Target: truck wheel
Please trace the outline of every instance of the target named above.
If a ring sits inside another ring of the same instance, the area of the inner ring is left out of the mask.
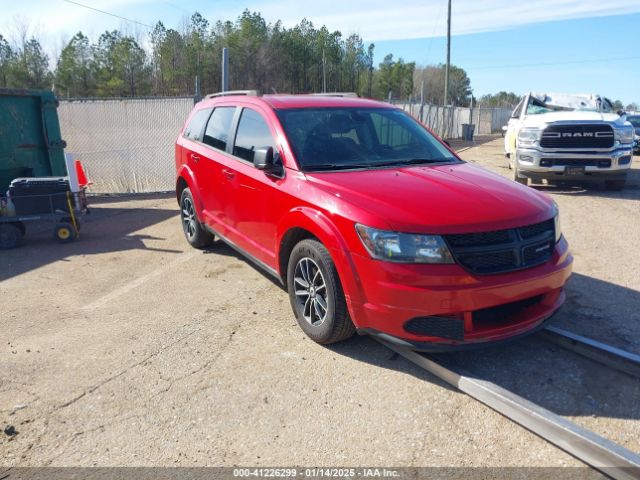
[[[0,249],[10,249],[15,247],[19,245],[23,238],[23,232],[20,227],[17,223],[2,223],[0,226]]]
[[[319,241],[307,239],[298,243],[294,248],[289,259],[287,273],[287,284],[291,305],[299,325],[302,329],[311,339],[320,344],[331,344],[351,337],[355,332],[355,328],[349,316],[341,284],[333,261],[327,249]]]
[[[189,188],[185,188],[182,193],[180,203],[181,211],[180,215],[185,237],[190,245],[195,248],[200,249],[206,248],[213,243],[214,237],[211,233],[204,229],[199,220],[195,208],[195,204]]]
[[[619,191],[623,190],[626,184],[626,177],[625,179],[617,180],[606,180],[605,183],[605,187],[607,190],[614,191]]]
[[[514,170],[514,181],[516,181],[516,182],[526,186],[528,185],[528,178],[526,177],[520,177],[519,174],[517,167]]]

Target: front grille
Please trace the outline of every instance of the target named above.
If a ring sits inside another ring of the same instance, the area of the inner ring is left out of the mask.
[[[544,148],[609,148],[613,146],[614,142],[614,133],[611,126],[604,124],[579,124],[575,125],[553,125],[549,126],[543,131],[540,146]]]
[[[542,234],[554,228],[554,220],[552,219],[547,220],[547,221],[523,227],[518,228],[520,236],[524,239],[528,239]]]
[[[444,237],[454,258],[462,267],[475,274],[488,274],[503,273],[533,267],[546,262],[551,258],[555,243],[554,219],[550,219],[543,222],[517,228],[489,232],[445,235]]]
[[[509,239],[508,229],[499,231],[464,234],[452,234],[447,237],[449,241],[450,245],[464,247],[464,246],[481,245],[486,245],[508,241]]]
[[[587,166],[603,168],[609,168],[611,165],[611,159],[601,158],[588,159],[574,158],[545,158],[540,161],[540,166],[544,167],[561,166],[572,166],[585,167]]]
[[[462,254],[458,256],[458,261],[476,273],[490,273],[496,269],[508,268],[516,263],[516,257],[514,252],[509,250],[494,253],[476,254]]]

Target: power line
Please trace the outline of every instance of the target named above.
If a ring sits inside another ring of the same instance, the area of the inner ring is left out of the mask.
[[[482,70],[489,69],[497,69],[520,68],[543,66],[551,66],[575,64],[604,63],[620,61],[635,60],[640,59],[640,56],[630,56],[628,57],[622,57],[578,60],[573,61],[555,62],[546,62],[526,64],[496,65],[471,67],[467,66],[466,69]]]
[[[100,13],[124,20],[153,30],[154,27],[135,20],[130,19],[119,15],[115,14],[102,10],[71,0],[62,0],[62,1],[95,11]]]

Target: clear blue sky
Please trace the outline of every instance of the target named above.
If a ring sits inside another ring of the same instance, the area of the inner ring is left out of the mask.
[[[640,103],[640,50],[638,40],[640,25],[640,0],[452,0],[453,8],[452,62],[468,71],[475,96],[504,90],[522,93],[530,91],[596,92],[627,103]],[[439,63],[445,60],[446,0],[405,0],[398,2],[383,0],[324,0],[320,2],[304,0],[115,0],[73,0],[139,22],[138,24],[91,10],[64,0],[30,0],[26,2],[0,0],[0,34],[16,39],[21,29],[38,36],[53,61],[70,35],[81,30],[95,40],[104,30],[120,28],[135,34],[145,43],[148,28],[139,24],[152,25],[159,19],[169,27],[181,29],[189,15],[197,10],[213,23],[218,20],[234,20],[244,8],[261,12],[269,23],[281,19],[285,26],[292,26],[305,17],[318,27],[324,24],[331,30],[339,30],[344,34],[359,33],[367,43],[376,43],[376,63],[389,53],[421,65]]]
[[[640,13],[623,16],[613,16],[540,23],[499,31],[457,36],[452,38],[451,59],[453,64],[463,67],[471,78],[474,95],[478,96],[503,90],[521,93],[528,91],[547,91],[583,93],[600,93],[614,99],[620,99],[626,104],[633,101],[640,105]],[[446,58],[446,38],[383,41],[376,42],[376,50],[381,59],[386,53],[394,53],[418,64],[428,64],[444,62]]]

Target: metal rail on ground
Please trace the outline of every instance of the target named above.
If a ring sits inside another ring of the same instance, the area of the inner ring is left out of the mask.
[[[464,372],[451,369],[426,356],[409,349],[376,339],[381,343],[403,357],[520,425],[524,427],[594,468],[615,479],[640,479],[640,455],[577,425],[570,421],[491,382],[475,378]]]
[[[640,356],[626,351],[597,341],[553,326],[549,326],[538,333],[542,338],[569,350],[591,359],[609,367],[636,377],[640,379]]]

